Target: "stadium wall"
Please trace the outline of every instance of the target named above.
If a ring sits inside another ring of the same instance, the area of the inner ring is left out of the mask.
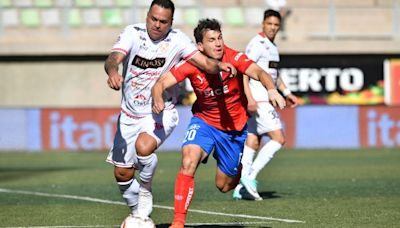
[[[58,151],[62,150],[75,151],[108,150],[112,144],[119,109],[113,108],[92,108],[88,109],[70,108],[27,108],[23,109],[0,109],[0,151]],[[320,148],[365,148],[400,147],[400,107],[372,106],[302,106],[295,109],[287,109],[280,112],[284,125],[284,129],[287,136],[286,148],[307,148],[311,149]],[[180,117],[180,123],[165,143],[161,146],[160,150],[176,151],[180,150],[180,144],[185,134],[185,129],[191,117],[190,106],[178,106]]]
[[[77,108],[111,108],[119,105],[121,94],[108,88],[106,84],[107,76],[103,69],[105,55],[95,55],[93,56],[28,56],[0,57],[0,73],[2,77],[0,103],[0,108],[40,107]],[[394,76],[392,82],[386,86],[392,91],[400,91],[399,64],[395,65],[400,59],[400,54],[361,54],[315,55],[281,55],[280,72],[289,88],[301,98],[302,104],[331,104],[338,105],[383,104],[384,98],[384,61],[393,59],[393,63],[388,62],[388,67],[392,66],[393,70],[389,74]],[[393,98],[400,100],[400,94],[392,93]],[[388,77],[385,81],[390,82]]]

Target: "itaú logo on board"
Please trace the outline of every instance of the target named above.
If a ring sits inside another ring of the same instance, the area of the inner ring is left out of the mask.
[[[109,149],[112,145],[116,127],[118,116],[118,112],[107,113],[98,113],[99,110],[81,110],[83,111],[77,110],[68,111],[62,110],[64,111],[52,111],[43,116],[42,122],[44,148],[47,149],[75,150],[80,149],[86,150],[101,149]]]
[[[379,108],[373,108],[366,110],[363,114],[366,122],[367,134],[365,137],[366,146],[379,147],[400,147],[400,108],[389,108],[385,109]]]

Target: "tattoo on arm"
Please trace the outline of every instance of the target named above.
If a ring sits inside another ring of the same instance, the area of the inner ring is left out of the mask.
[[[106,60],[104,66],[104,68],[107,74],[114,71],[114,72],[118,72],[118,68],[119,64],[120,61],[118,57],[118,53],[116,52],[114,52],[110,54]]]

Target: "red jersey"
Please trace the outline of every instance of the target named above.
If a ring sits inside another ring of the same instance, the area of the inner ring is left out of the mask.
[[[253,62],[244,54],[236,51],[225,46],[222,62],[227,62],[232,64],[238,71],[236,77],[230,77],[230,73],[222,72],[218,75],[209,74],[199,69],[187,62],[177,65],[171,69],[171,72],[179,83],[186,78],[189,78],[197,98],[192,108],[193,115],[200,118],[210,125],[224,131],[239,131],[243,129],[248,120],[247,107],[247,100],[244,93],[243,80],[243,74]]]

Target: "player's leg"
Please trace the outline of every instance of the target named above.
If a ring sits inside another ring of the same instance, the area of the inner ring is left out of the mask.
[[[206,162],[206,159],[213,149],[214,141],[210,136],[209,127],[206,123],[197,117],[193,117],[187,129],[182,150],[182,161],[180,170],[176,177],[174,199],[174,218],[170,228],[177,228],[184,227],[187,213],[189,207],[195,191],[194,184],[194,176],[200,161]]]
[[[150,215],[152,211],[153,202],[152,189],[152,182],[153,178],[158,162],[157,156],[154,152],[157,147],[157,141],[153,137],[146,133],[141,133],[138,138],[136,142],[136,148],[139,167],[139,172],[140,186],[138,196],[138,216],[146,217]]]
[[[260,137],[253,133],[250,133],[250,129],[247,137],[245,147],[244,145],[242,160],[241,159],[242,169],[241,175],[242,177],[246,177],[249,175],[253,161],[256,152],[259,146],[259,142],[260,142],[259,138]],[[234,199],[238,200],[243,198],[243,197],[240,192],[243,187],[244,187],[240,182],[235,188],[232,195]]]
[[[122,196],[126,202],[129,207],[131,208],[132,214],[136,214],[137,212],[138,200],[139,188],[140,184],[139,183],[134,177],[135,169],[133,168],[127,168],[119,167],[115,166],[114,170],[114,174],[120,191]]]
[[[271,140],[264,145],[260,150],[257,156],[252,165],[251,170],[248,176],[249,179],[252,180],[256,179],[257,176],[260,171],[270,162],[274,155],[283,145],[285,141],[284,135],[282,129],[277,129],[279,130],[272,131],[267,133]]]
[[[239,184],[240,178],[240,174],[239,174],[236,176],[229,176],[224,173],[218,166],[217,169],[215,179],[215,183],[217,188],[223,193],[225,193],[233,189]]]
[[[275,152],[281,148],[281,144],[280,144],[273,140],[264,145],[255,158],[249,171],[248,175],[242,177],[241,182],[250,194],[257,199],[263,199],[259,196],[257,186],[258,184],[256,178],[257,174],[259,173],[266,163],[264,162],[267,160],[265,151],[275,151]],[[282,129],[282,125],[278,114],[270,103],[260,103],[257,110],[257,114],[255,119],[257,124],[256,134],[261,136],[270,132],[274,132]]]
[[[247,137],[245,146],[244,147],[242,160],[241,162],[243,166],[242,172],[242,176],[248,176],[250,172],[252,166],[256,151],[259,149],[260,142],[260,138],[258,135],[251,133],[249,133]]]
[[[259,195],[257,191],[257,182],[256,178],[258,174],[266,165],[270,161],[274,155],[282,146],[284,142],[284,137],[282,129],[282,125],[278,114],[270,104],[262,105],[266,107],[258,107],[264,109],[264,112],[258,112],[259,114],[257,118],[257,131],[259,135],[267,134],[272,139],[264,145],[259,151],[251,167],[249,174],[245,177],[241,179],[241,183],[245,186],[247,191],[252,195],[255,196]]]
[[[238,185],[240,178],[242,170],[242,166],[241,162],[243,153],[242,153],[245,143],[247,136],[247,129],[239,131],[224,132],[214,128],[213,132],[213,136],[217,142],[219,143],[215,145],[214,156],[217,161],[217,168],[215,180],[216,186],[221,192],[225,193],[233,189]]]
[[[189,207],[194,194],[194,176],[198,166],[201,160],[208,155],[204,152],[203,152],[199,145],[192,144],[188,144],[183,147],[182,152],[182,158],[181,167],[176,179],[175,186],[175,194],[174,206],[175,210],[173,224],[185,224],[186,217],[187,211]]]
[[[241,174],[242,177],[247,177],[250,172],[251,167],[257,150],[258,150],[260,141],[260,137],[256,134],[258,134],[257,129],[257,125],[256,114],[253,114],[248,121],[248,135],[246,141],[246,143],[243,150],[243,154],[241,162],[242,166],[243,166]],[[237,200],[242,199],[243,197],[241,193],[241,189],[243,188],[243,184],[239,183],[233,192],[233,198]]]
[[[137,137],[137,132],[139,131],[140,127],[136,120],[130,119],[122,113],[118,118],[117,131],[115,135],[114,140],[113,146],[109,153],[106,161],[114,165],[114,175],[121,194],[127,204],[131,209],[133,214],[137,211],[139,187],[139,183],[134,176],[135,172],[135,168],[138,166],[137,161],[136,153],[134,145]]]
[[[143,126],[136,142],[135,145],[139,167],[140,184],[138,202],[138,214],[143,217],[146,217],[150,215],[152,211],[153,202],[152,189],[152,181],[157,167],[158,161],[157,155],[154,152],[166,139],[171,133],[177,124],[178,120],[178,114],[175,108],[171,110],[165,110],[162,114],[156,115],[151,115],[142,120]]]

